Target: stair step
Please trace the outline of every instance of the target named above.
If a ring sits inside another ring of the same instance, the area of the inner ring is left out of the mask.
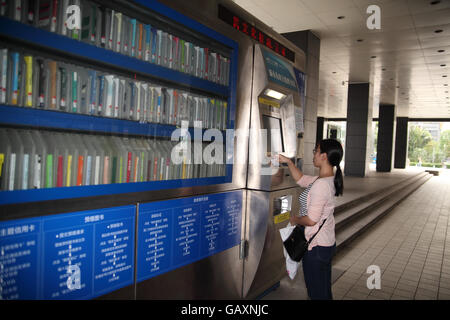
[[[339,230],[354,219],[370,210],[372,210],[383,203],[385,199],[389,198],[391,194],[392,194],[401,190],[407,186],[429,175],[425,173],[414,176],[412,179],[408,179],[386,189],[385,188],[375,193],[372,193],[372,197],[364,197],[364,200],[348,209],[337,213],[335,213],[335,229]]]
[[[373,198],[392,189],[397,187],[401,184],[407,184],[414,180],[427,175],[427,173],[423,171],[415,175],[413,175],[397,183],[375,191],[371,193],[365,195],[361,197],[355,199],[349,202],[344,203],[336,207],[334,213],[335,216],[340,213],[340,212],[345,211],[362,203],[364,203]]]
[[[425,175],[421,175],[421,177],[400,190],[396,192],[392,192],[387,201],[373,208],[364,215],[361,215],[350,224],[348,224],[336,232],[336,245],[338,250],[343,247],[362,233],[392,209],[403,200],[411,194],[432,177],[431,173]]]

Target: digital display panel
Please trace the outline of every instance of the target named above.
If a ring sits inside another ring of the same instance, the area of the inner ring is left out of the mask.
[[[218,12],[219,18],[237,30],[247,35],[257,41],[262,45],[263,45],[284,57],[293,62],[295,62],[295,53],[281,44],[240,17],[223,6],[219,4],[218,8]]]

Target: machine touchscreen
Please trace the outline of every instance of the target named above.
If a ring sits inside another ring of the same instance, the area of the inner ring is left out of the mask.
[[[284,152],[283,134],[282,133],[281,119],[269,116],[263,115],[262,114],[263,128],[267,130],[267,152],[273,153],[277,153]]]

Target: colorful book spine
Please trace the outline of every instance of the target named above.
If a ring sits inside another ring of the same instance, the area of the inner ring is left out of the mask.
[[[89,114],[94,115],[95,115],[96,111],[96,96],[97,80],[96,71],[90,70],[89,71],[90,90],[89,105]]]
[[[39,72],[38,95],[38,107],[41,108],[45,108],[46,90],[46,73],[44,60],[40,59],[37,59],[38,68]]]
[[[116,51],[119,52],[121,51],[121,47],[122,29],[122,13],[118,12],[120,13],[116,13],[115,15],[117,19],[117,36],[116,47]]]
[[[105,83],[105,78],[102,74],[98,77],[99,81],[98,104],[98,108],[97,113],[98,115],[102,115],[103,105],[103,95]]]
[[[119,78],[114,78],[114,117],[117,118],[119,117],[120,106],[119,101],[119,94],[120,82]]]
[[[159,65],[162,65],[162,52],[163,34],[162,30],[157,30],[157,39],[158,43],[157,54],[157,62],[155,62]]]
[[[13,191],[14,189],[14,183],[16,164],[16,155],[15,153],[11,153],[10,155],[9,170],[9,175],[8,188],[6,188],[10,191]]]
[[[25,106],[30,107],[34,106],[33,105],[33,57],[31,56],[25,56],[24,59],[26,65],[25,76],[26,81],[25,84]]]
[[[71,176],[72,170],[71,172],[72,166],[72,155],[68,155],[67,162],[66,180],[66,186],[71,186]]]
[[[137,57],[138,59],[142,59],[143,45],[143,40],[144,42],[143,35],[143,30],[144,32],[143,24],[141,23],[139,23],[138,28],[138,50]]]
[[[59,68],[60,76],[60,110],[66,110],[66,106],[67,88],[67,73],[66,68],[62,67]]]
[[[133,177],[132,181],[135,182],[137,182],[137,176],[139,164],[139,157],[137,156],[135,157],[134,166]]]
[[[109,182],[109,166],[110,158],[109,156],[105,156],[104,158],[104,162],[103,179],[103,184],[108,184]]]
[[[132,157],[132,153],[130,152],[128,152],[127,165],[126,178],[126,182],[129,183],[130,181],[131,173]]]
[[[57,173],[57,182],[56,187],[63,187],[63,156],[58,156]]]
[[[92,13],[91,17],[90,34],[90,41],[93,43],[95,43],[97,38],[97,7],[96,5],[92,5],[91,7]]]
[[[136,19],[132,19],[130,20],[131,26],[131,56],[134,57],[136,52],[135,53],[136,49]]]
[[[136,82],[135,87],[136,85],[136,104],[135,109],[136,111],[134,120],[140,121],[141,113],[141,84],[140,82]]]
[[[42,156],[38,154],[35,154],[34,161],[33,160],[34,168],[33,187],[33,189],[37,189],[41,188],[41,178]]]
[[[209,69],[208,71],[209,63],[209,50],[208,48],[204,48],[204,77],[205,79],[209,79],[209,74],[208,76]]]
[[[117,161],[117,157],[113,157],[112,162],[111,179],[111,183],[116,183],[116,177]]]
[[[78,72],[74,71],[72,71],[72,111],[73,113],[77,113],[78,111]]]
[[[22,0],[14,0],[14,14],[13,16],[15,21],[21,21],[22,9]]]
[[[113,112],[113,96],[114,76],[110,75],[106,75],[108,76],[105,76],[107,88],[106,97],[106,101],[105,116],[110,117],[112,116]]]
[[[50,108],[52,109],[56,109],[57,101],[57,63],[54,61],[50,61],[49,63],[50,77]]]
[[[12,68],[13,66],[12,73],[12,96],[11,103],[12,105],[16,105],[18,104],[19,84],[19,53],[12,53]]]
[[[1,72],[0,93],[0,103],[6,103],[7,87],[8,64],[8,49],[2,49],[0,50],[1,54]]]
[[[114,46],[113,40],[114,32],[115,13],[115,10],[111,10],[110,21],[110,27],[108,41],[108,49],[109,49],[113,50]]]
[[[53,186],[53,156],[52,154],[48,154],[46,160],[46,188],[52,188]]]
[[[101,22],[100,39],[100,43],[101,47],[106,47],[106,34],[107,18],[106,9],[102,7],[100,7],[101,15]]]
[[[78,158],[77,178],[76,182],[76,186],[81,186],[83,181],[83,176],[84,160],[84,156],[79,155]]]
[[[129,119],[132,120],[134,115],[135,102],[136,88],[136,87],[133,81],[132,81],[130,82],[129,83],[130,87],[130,91],[131,95],[130,100]]]
[[[152,39],[151,59],[152,64],[157,62],[157,56],[156,58],[157,52],[157,47],[156,49],[157,43],[157,29],[153,27],[151,27]]]
[[[24,190],[28,189],[28,184],[29,166],[29,154],[25,154],[23,155],[22,172],[22,185],[21,189],[25,189]]]
[[[92,156],[90,155],[88,156],[87,156],[86,173],[86,180],[85,185],[90,185],[91,178],[92,172]]]
[[[95,161],[94,179],[94,185],[98,185],[100,182],[100,156],[96,156]]]
[[[69,4],[69,0],[62,0],[62,8],[61,6],[62,13],[61,30],[61,34],[63,35],[67,35],[67,22],[66,24],[67,18],[67,9]]]
[[[146,25],[144,26],[145,32],[145,44],[144,59],[145,61],[149,61],[151,58],[151,27],[150,25]]]
[[[183,72],[185,71],[185,41],[181,39],[180,42],[180,58],[181,66],[180,71]]]
[[[50,25],[50,31],[52,32],[56,32],[57,26],[58,5],[58,0],[53,0],[52,7],[52,11]]]

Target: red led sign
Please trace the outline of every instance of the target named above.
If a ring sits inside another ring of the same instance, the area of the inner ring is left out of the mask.
[[[291,61],[295,63],[295,53],[291,50],[287,48],[266,34],[250,24],[223,6],[219,4],[219,18],[232,26],[237,30],[249,36],[263,45],[267,47]]]

